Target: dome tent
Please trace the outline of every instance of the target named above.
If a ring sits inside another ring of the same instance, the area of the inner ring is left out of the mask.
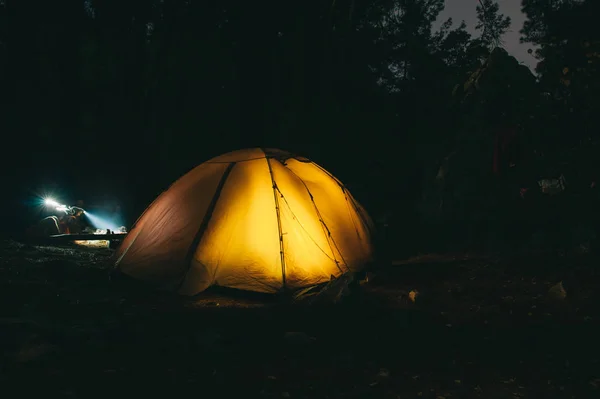
[[[247,149],[224,154],[197,166],[174,183],[151,204],[137,221],[116,252],[115,267],[122,273],[150,283],[161,289],[176,291],[185,295],[194,295],[213,285],[252,291],[270,293],[301,288],[323,283],[348,271],[358,271],[372,258],[371,237],[372,222],[363,208],[352,196],[342,183],[318,165],[305,158],[274,149]]]

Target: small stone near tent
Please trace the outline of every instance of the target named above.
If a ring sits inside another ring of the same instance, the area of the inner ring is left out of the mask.
[[[115,267],[124,274],[146,281],[159,288],[178,292],[185,295],[195,295],[214,285],[251,291],[271,293],[302,288],[326,282],[347,272],[359,272],[372,258],[373,250],[371,241],[372,221],[366,212],[340,181],[314,162],[283,151],[271,149],[246,149],[232,152],[212,159],[196,167],[178,180],[152,203],[138,220],[116,253]]]

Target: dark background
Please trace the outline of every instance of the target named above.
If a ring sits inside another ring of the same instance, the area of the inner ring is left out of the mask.
[[[39,196],[50,193],[71,204],[80,199],[91,205],[120,206],[128,226],[162,190],[191,168],[221,153],[248,147],[276,147],[309,157],[340,178],[378,221],[391,214],[397,233],[420,243],[450,235],[449,225],[466,239],[501,223],[509,231],[533,214],[519,200],[520,188],[537,189],[537,179],[565,174],[578,196],[569,197],[593,210],[596,203],[589,185],[595,179],[597,110],[599,36],[592,16],[598,14],[598,1],[567,1],[555,8],[556,1],[526,0],[521,3],[527,19],[521,33],[539,61],[535,74],[498,48],[507,29],[520,30],[499,13],[495,1],[482,1],[478,7],[479,35],[473,38],[464,25],[447,23],[435,32],[432,27],[444,5],[444,0],[417,0],[280,2],[153,0],[66,0],[58,2],[0,0],[0,91],[4,100],[2,120],[4,230],[10,233],[22,230],[40,216]],[[519,138],[503,156],[499,172],[492,167],[499,135],[513,129]],[[450,154],[445,179],[435,179]],[[531,209],[548,210],[538,202]],[[474,84],[473,73],[482,77]]]

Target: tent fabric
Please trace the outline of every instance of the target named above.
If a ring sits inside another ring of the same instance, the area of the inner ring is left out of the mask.
[[[275,149],[247,149],[228,153],[212,159],[196,167],[178,180],[146,209],[116,252],[115,266],[123,273],[148,282],[161,289],[175,291],[185,295],[194,295],[213,285],[259,292],[272,293],[320,284],[349,271],[358,271],[372,259],[373,250],[371,240],[373,224],[367,213],[340,181],[324,169],[308,159]]]

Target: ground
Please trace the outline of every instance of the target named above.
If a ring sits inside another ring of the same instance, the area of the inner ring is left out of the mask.
[[[24,245],[11,241],[0,242],[0,378],[5,397],[59,397],[70,398],[174,396],[192,393],[203,397],[316,398],[600,398],[600,370],[598,270],[598,257],[591,254],[470,257],[429,256],[404,262],[372,274],[354,299],[337,305],[292,306],[252,299],[229,298],[213,295],[191,299],[160,293],[129,281],[109,278],[109,249],[65,249]]]

